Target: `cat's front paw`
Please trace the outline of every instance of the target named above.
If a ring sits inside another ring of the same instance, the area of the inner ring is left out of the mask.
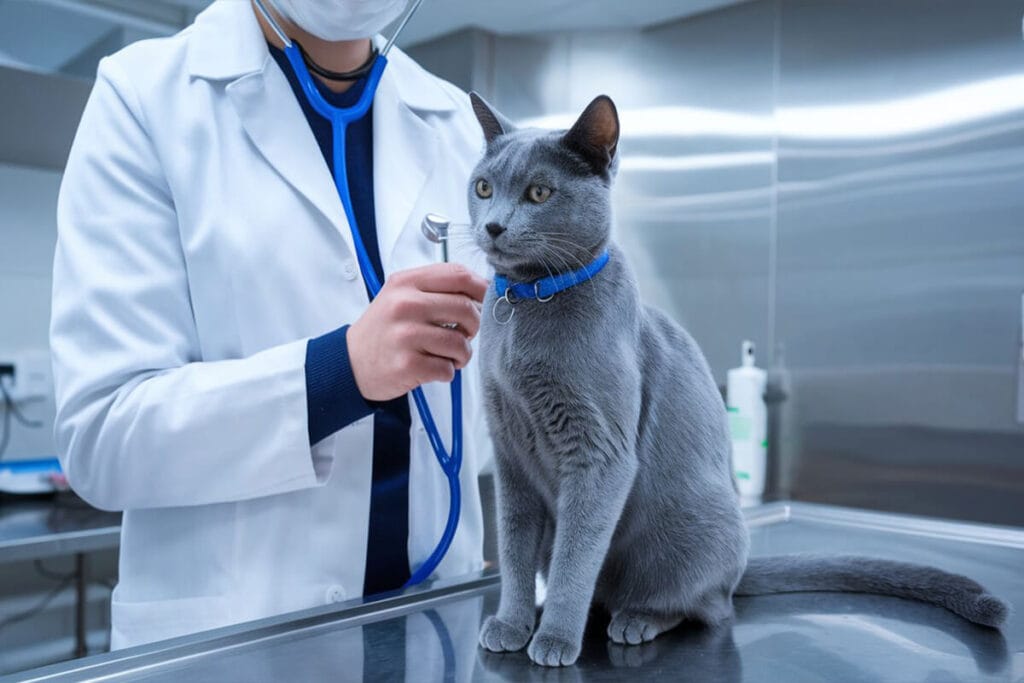
[[[573,642],[559,636],[550,634],[538,633],[531,641],[527,651],[530,658],[534,663],[543,666],[568,666],[574,664],[579,655],[581,646],[579,641]]]
[[[623,645],[636,645],[651,641],[663,632],[674,627],[680,623],[681,618],[669,617],[659,617],[632,612],[616,612],[612,617],[607,630],[608,635],[612,642]]]
[[[492,615],[486,619],[481,629],[479,640],[480,644],[484,649],[494,652],[509,652],[521,650],[528,642],[532,633],[532,627],[518,627],[507,623]]]

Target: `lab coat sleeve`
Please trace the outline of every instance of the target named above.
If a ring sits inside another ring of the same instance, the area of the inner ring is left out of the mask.
[[[192,311],[186,267],[173,200],[133,91],[116,62],[103,61],[70,153],[58,202],[58,241],[55,253],[51,337],[57,407],[55,437],[61,461],[72,487],[91,504],[110,510],[210,504],[277,494],[321,484],[329,467],[315,466],[308,437],[304,366],[307,339],[296,340],[235,360],[203,362]]]
[[[309,341],[306,352],[305,370],[308,432],[310,443],[315,444],[348,425],[373,413],[374,409],[362,396],[357,385],[348,353],[347,336],[348,324]]]

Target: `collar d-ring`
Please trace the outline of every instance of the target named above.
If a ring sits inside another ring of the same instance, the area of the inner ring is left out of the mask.
[[[534,282],[534,292],[536,300],[541,303],[545,303],[551,301],[554,297],[556,293],[553,292],[545,298],[541,297],[540,290],[540,281]]]
[[[492,317],[499,325],[505,325],[509,323],[513,317],[515,312],[514,303],[516,302],[509,298],[509,292],[506,290],[506,294],[496,300],[492,308]],[[499,313],[499,305],[503,303],[506,304],[508,308],[508,316],[503,318]]]

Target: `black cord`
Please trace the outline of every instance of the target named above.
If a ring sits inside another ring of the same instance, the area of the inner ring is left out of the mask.
[[[69,574],[59,574],[48,569],[38,559],[34,561],[35,570],[43,576],[60,582],[35,605],[28,609],[0,621],[0,631],[12,625],[32,618],[42,613],[59,594],[70,587],[77,577],[77,571]],[[112,592],[115,586],[114,582],[100,579],[93,579],[89,583],[103,586]],[[110,650],[110,629],[108,624],[107,631],[107,642],[104,650]]]
[[[0,621],[0,630],[19,622],[29,619],[43,612],[56,597],[62,592],[70,587],[75,578],[73,575],[64,579],[47,594],[39,603],[28,609]],[[95,580],[91,582],[105,587],[112,591],[114,586],[111,583],[100,580]]]
[[[36,605],[24,611],[0,621],[0,631],[7,627],[35,616],[45,610],[54,599],[62,592],[69,587],[74,579],[74,576],[63,581],[55,587]]]
[[[9,443],[11,435],[11,418],[12,412],[9,408],[9,398],[4,388],[3,393],[4,400],[3,403],[3,419],[2,421],[3,427],[0,433],[0,457],[1,459]],[[0,381],[0,387],[2,387],[2,381]]]
[[[314,61],[297,41],[293,41],[298,47],[305,63],[310,70],[324,78],[335,81],[356,81],[362,78],[370,72],[378,54],[376,47],[372,46],[371,53],[368,59],[359,67],[351,71],[345,72],[337,72],[329,70],[321,66]]]
[[[76,572],[73,571],[66,574],[55,572],[47,568],[43,563],[41,559],[36,559],[33,563],[37,573],[48,579],[60,581],[65,581],[75,578]]]
[[[3,395],[6,409],[9,410],[16,420],[24,426],[31,428],[42,428],[43,422],[39,420],[32,420],[26,417],[20,410],[8,392],[2,381],[0,381],[0,391]]]
[[[3,404],[3,428],[0,434],[0,457],[2,457],[8,446],[10,441],[12,429],[11,420],[12,416],[21,424],[27,427],[34,428],[39,428],[43,426],[42,421],[29,420],[22,414],[9,394],[5,385],[0,377],[0,394],[2,394]]]
[[[35,570],[43,576],[60,582],[35,605],[28,609],[0,621],[0,631],[12,625],[29,619],[41,614],[60,593],[69,588],[77,577],[77,571],[64,575],[53,572],[47,569],[40,560],[34,560]],[[115,586],[115,582],[99,579],[93,579],[89,583],[99,585],[112,592]],[[109,650],[110,629],[108,624],[107,633],[108,640],[105,649]]]

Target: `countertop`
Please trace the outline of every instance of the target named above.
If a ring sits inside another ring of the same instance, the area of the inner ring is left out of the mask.
[[[783,681],[797,683],[804,681],[1018,681],[1024,679],[1024,620],[1018,615],[1024,604],[1024,530],[869,512],[802,503],[772,503],[747,512],[754,555],[803,551],[858,553],[933,564],[977,579],[1018,608],[1002,632],[975,626],[936,606],[893,598],[855,594],[798,594],[736,599],[736,618],[732,629],[716,633],[685,625],[642,646],[618,646],[607,642],[603,618],[594,614],[578,664],[560,670],[534,666],[523,652],[497,655],[480,650],[476,639],[481,620],[496,609],[500,578],[492,572],[366,602],[360,601],[306,611],[48,667],[1,680],[63,681],[68,680],[227,681],[327,680],[338,681]]]
[[[94,551],[119,546],[121,513],[102,511],[91,507],[72,494],[60,494],[55,496],[26,498],[6,495],[0,498],[0,563]]]

